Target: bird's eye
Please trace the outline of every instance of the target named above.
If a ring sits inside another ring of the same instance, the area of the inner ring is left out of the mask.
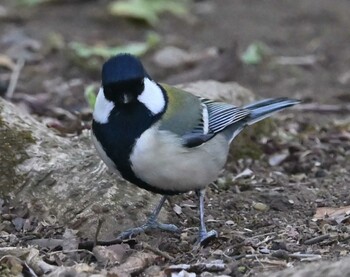
[[[107,99],[111,99],[112,98],[113,92],[112,88],[108,87],[104,87],[104,92],[105,96]]]
[[[107,94],[112,94],[112,89],[108,87],[105,87],[104,89],[104,93]]]

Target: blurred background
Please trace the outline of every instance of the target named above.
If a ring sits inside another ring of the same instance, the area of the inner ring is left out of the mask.
[[[350,102],[350,46],[350,21],[349,12],[350,4],[348,0],[329,1],[325,0],[272,0],[268,1],[254,0],[178,0],[174,1],[162,0],[89,0],[1,0],[0,5],[0,95],[16,103],[34,114],[50,118],[48,124],[64,133],[75,132],[81,118],[89,120],[95,92],[99,85],[101,64],[109,57],[119,52],[129,52],[141,57],[150,75],[157,81],[175,84],[199,80],[235,81],[253,91],[260,97],[283,96],[296,97],[308,102],[333,103]],[[63,122],[69,120],[68,125]]]

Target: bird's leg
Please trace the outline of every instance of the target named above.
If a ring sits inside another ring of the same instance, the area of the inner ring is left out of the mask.
[[[118,237],[120,239],[126,239],[151,229],[160,229],[165,231],[174,232],[178,231],[178,227],[172,224],[165,224],[157,222],[157,218],[167,198],[167,196],[163,196],[160,201],[147,220],[147,222],[141,226],[129,229],[121,233]]]
[[[201,189],[203,190],[197,190],[196,193],[199,198],[199,208],[200,220],[199,237],[197,242],[201,244],[206,244],[207,241],[211,239],[218,236],[217,232],[214,230],[212,230],[208,232],[207,231],[205,224],[204,215],[204,203],[205,189]]]

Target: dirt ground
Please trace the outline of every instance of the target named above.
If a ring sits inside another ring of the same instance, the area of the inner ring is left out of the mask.
[[[226,266],[225,273],[232,276],[259,276],[261,272],[278,270],[312,260],[337,260],[350,252],[348,217],[350,170],[350,123],[349,110],[342,112],[341,105],[350,105],[350,3],[346,0],[292,0],[278,1],[243,0],[195,1],[191,6],[189,17],[180,19],[168,14],[162,16],[158,24],[151,26],[108,15],[106,9],[107,1],[63,1],[31,7],[16,6],[14,0],[2,0],[0,6],[5,13],[0,18],[0,54],[15,60],[20,52],[27,56],[11,100],[63,132],[76,131],[76,124],[64,117],[77,111],[89,118],[88,106],[83,93],[86,85],[99,83],[99,72],[87,68],[76,62],[67,49],[70,42],[77,41],[93,45],[99,42],[107,45],[124,44],[133,41],[144,41],[148,31],[153,30],[161,37],[160,44],[142,58],[155,80],[173,83],[212,78],[221,81],[235,81],[253,91],[259,98],[285,96],[298,98],[307,103],[332,104],[340,111],[326,112],[318,108],[313,112],[299,110],[285,113],[271,123],[272,129],[259,132],[247,131],[244,136],[256,147],[253,154],[247,151],[247,156],[237,157],[234,149],[222,177],[208,189],[206,215],[208,228],[219,230],[219,237],[203,248],[192,250],[198,224],[195,195],[188,194],[174,198],[171,203],[181,208],[171,220],[183,229],[181,236],[158,232],[139,236],[129,245],[138,252],[142,241],[170,256],[152,263],[152,267],[163,269],[170,265],[221,259]],[[220,49],[214,60],[199,60],[178,68],[164,69],[156,65],[154,54],[168,46],[176,46],[190,53],[205,53],[208,48]],[[258,40],[269,47],[269,55],[258,65],[243,64],[238,58],[248,46]],[[11,73],[4,65],[0,72],[0,95],[5,96]],[[11,221],[1,230],[25,237],[21,228]],[[17,240],[11,243],[4,241],[0,245],[17,245],[25,242]],[[65,228],[50,233],[59,237]],[[95,261],[96,257],[83,256],[85,260]],[[320,207],[329,208],[325,217]],[[336,213],[333,208],[345,208]],[[242,171],[247,175],[236,178]],[[320,213],[318,221],[315,217],[316,212]]]

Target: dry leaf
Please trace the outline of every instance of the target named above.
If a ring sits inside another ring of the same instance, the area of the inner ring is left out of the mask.
[[[336,221],[338,224],[342,222],[350,217],[350,206],[345,206],[343,207],[336,208],[330,207],[325,207],[317,208],[316,212],[313,218],[314,221],[325,219],[332,220]]]
[[[114,244],[116,245],[106,246],[97,246],[93,248],[93,252],[97,261],[101,263],[106,264],[118,265],[122,263],[122,261],[126,258],[128,251],[129,253],[130,248],[128,244]]]
[[[248,168],[245,169],[245,170],[235,176],[232,180],[233,181],[234,181],[241,178],[245,178],[252,177],[254,174],[252,170]]]
[[[270,156],[269,158],[269,162],[270,166],[277,166],[284,162],[288,157],[289,155],[289,151],[287,150],[280,152]]]
[[[117,274],[119,276],[129,276],[132,274],[136,274],[142,272],[144,269],[153,264],[158,256],[152,253],[144,252],[136,252],[129,257],[128,257],[126,261],[121,265],[116,267],[111,268],[108,272],[108,276],[113,276],[113,274]]]
[[[175,204],[173,208],[173,210],[177,215],[181,215],[182,213],[182,209],[179,205]]]

